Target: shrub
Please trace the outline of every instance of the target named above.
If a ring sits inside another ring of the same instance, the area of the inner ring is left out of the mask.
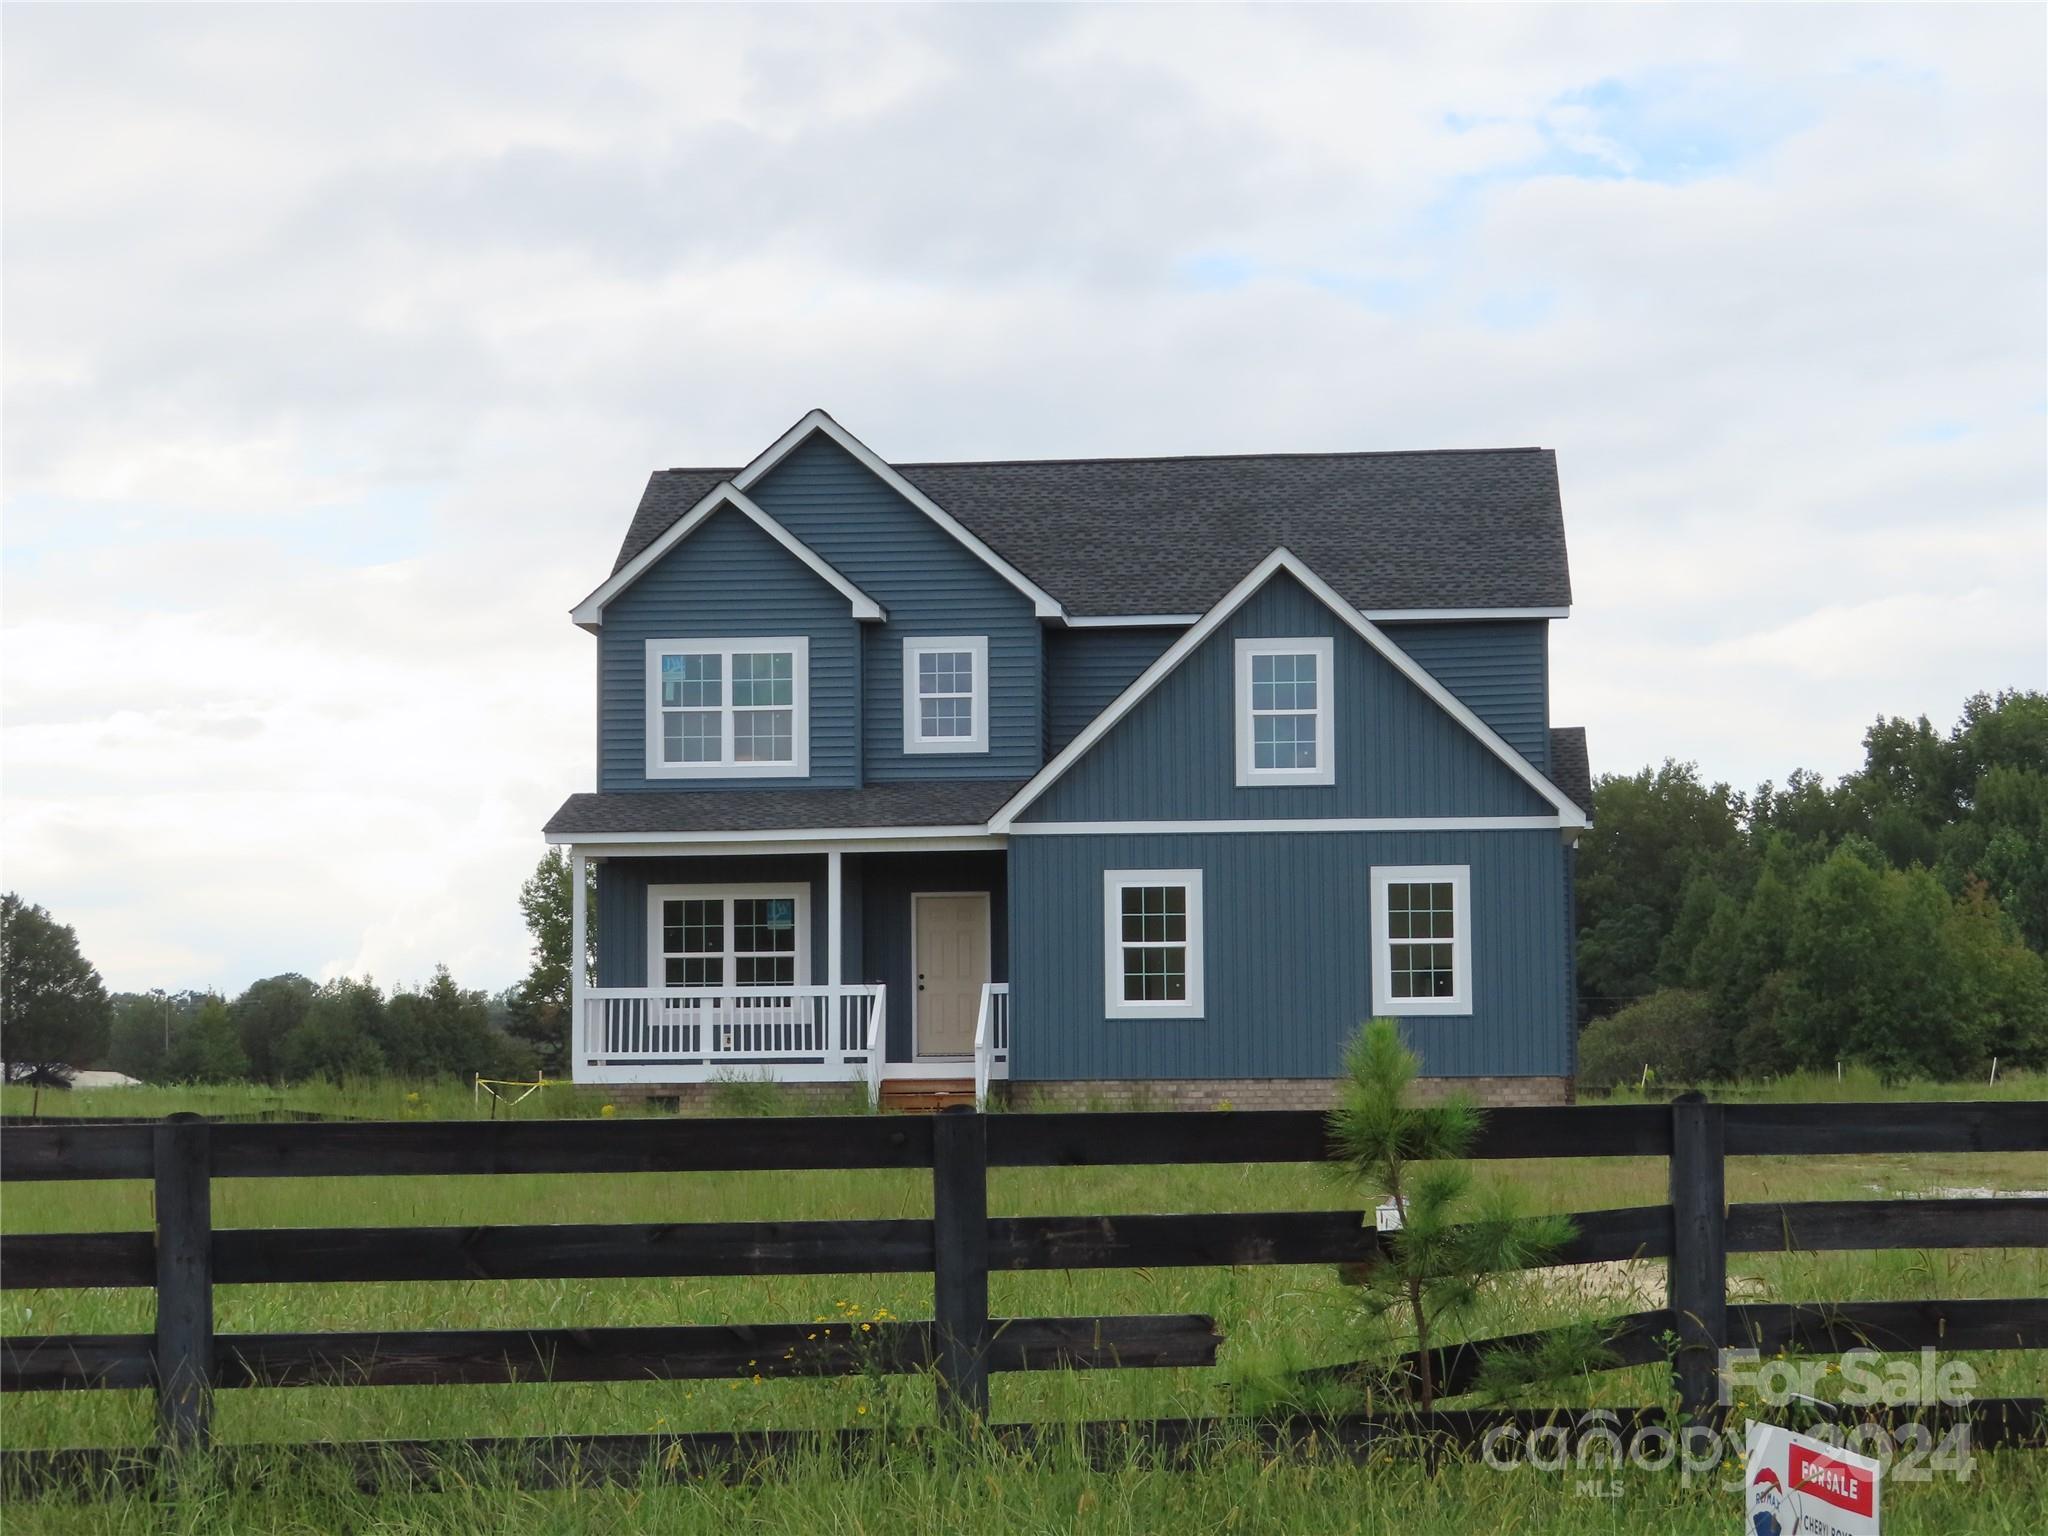
[[[1590,1091],[1604,1091],[1639,1080],[1646,1064],[1655,1078],[1667,1084],[1699,1082],[1712,1075],[1723,1033],[1707,993],[1665,988],[1589,1025],[1580,1037],[1578,1086]]]

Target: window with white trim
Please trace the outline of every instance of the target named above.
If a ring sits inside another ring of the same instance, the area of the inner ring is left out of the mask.
[[[1235,644],[1237,784],[1241,786],[1288,784],[1330,784],[1334,782],[1334,744],[1331,733],[1333,641],[1327,637],[1239,639]]]
[[[946,637],[906,637],[903,643],[903,751],[914,754],[951,753],[979,753],[988,751],[988,645],[987,636],[954,636]]]
[[[760,988],[800,985],[806,972],[804,892],[753,887],[728,889],[693,887],[654,887],[649,892],[653,985],[664,988]]]
[[[1202,872],[1198,870],[1110,870],[1104,877],[1105,1011],[1110,1018],[1200,1018],[1203,1014],[1203,937]]]
[[[1472,1013],[1470,866],[1377,866],[1372,873],[1375,934],[1374,1013],[1389,1015]]]
[[[647,773],[650,778],[803,776],[808,773],[808,640],[805,636],[764,638],[648,641],[646,647],[647,689]]]

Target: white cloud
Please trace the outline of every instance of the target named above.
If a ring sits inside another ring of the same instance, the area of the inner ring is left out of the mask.
[[[116,985],[239,984],[275,968],[505,983],[523,964],[514,894],[554,803],[590,781],[590,643],[563,614],[603,573],[650,467],[742,461],[814,403],[898,458],[1544,443],[1559,450],[1579,607],[1554,645],[1556,716],[1589,725],[1596,767],[1626,768],[1673,753],[1742,783],[1804,765],[1844,771],[1879,711],[1950,716],[1975,688],[2045,683],[2043,18],[2028,9],[557,9],[447,8],[10,12],[4,70],[5,880],[69,919]]]

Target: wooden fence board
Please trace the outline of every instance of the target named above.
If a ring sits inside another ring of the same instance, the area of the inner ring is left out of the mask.
[[[1725,1106],[1727,1149],[1730,1156],[2048,1151],[2048,1102],[1965,1102],[1776,1104],[1730,1104]]]
[[[12,1336],[0,1338],[0,1393],[44,1391],[147,1388],[156,1385],[154,1338],[149,1334],[126,1335],[80,1335]]]
[[[1754,1347],[1767,1354],[1781,1348],[1793,1353],[1838,1353],[1852,1349],[1905,1350],[1932,1348],[1946,1351],[2048,1349],[2048,1298],[1984,1300],[1730,1304],[1728,1310],[1731,1347]]]
[[[155,1285],[155,1239],[151,1232],[12,1234],[0,1238],[0,1290],[100,1287],[145,1287]]]
[[[1828,1251],[1915,1248],[2048,1248],[2048,1197],[2003,1197],[1999,1198],[1770,1203],[1739,1203],[1728,1209],[1727,1240],[1730,1252]]]
[[[729,1223],[329,1229],[228,1229],[216,1234],[216,1280],[225,1283],[318,1283],[322,1282],[914,1273],[930,1271],[934,1257],[931,1223],[922,1219]]]

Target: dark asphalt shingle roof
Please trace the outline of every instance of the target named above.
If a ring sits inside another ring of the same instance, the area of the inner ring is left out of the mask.
[[[1517,449],[904,464],[897,471],[1077,616],[1201,613],[1276,546],[1287,546],[1354,606],[1363,609],[1568,606],[1571,593],[1555,458],[1550,449]],[[652,474],[619,553],[619,566],[641,551],[732,470],[676,469]]]
[[[1558,727],[1550,730],[1550,780],[1590,817],[1593,811],[1592,779],[1585,728],[1581,727]]]
[[[600,836],[625,833],[739,832],[867,827],[980,826],[1023,786],[1021,778],[884,784],[850,789],[747,789],[741,792],[653,792],[572,794],[544,826],[545,835]]]

